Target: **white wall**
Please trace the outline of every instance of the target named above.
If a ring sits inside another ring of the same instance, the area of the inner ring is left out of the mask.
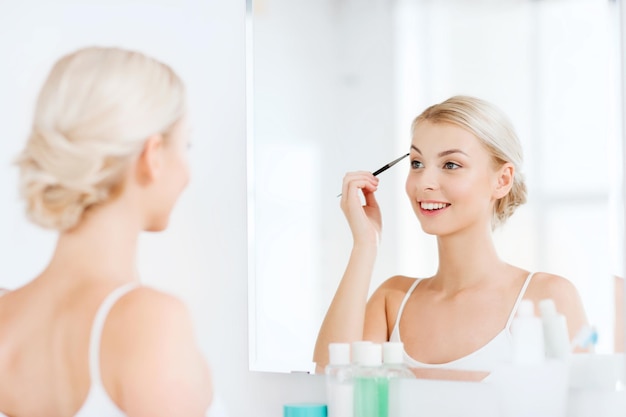
[[[0,286],[14,288],[28,281],[46,264],[54,243],[54,234],[37,229],[26,221],[16,192],[17,174],[10,162],[24,143],[37,91],[53,61],[61,54],[89,44],[116,45],[140,50],[170,63],[187,82],[194,126],[193,148],[191,152],[193,180],[177,207],[168,232],[143,236],[140,254],[140,270],[146,283],[171,291],[187,301],[195,319],[200,343],[212,366],[217,387],[233,416],[281,416],[284,402],[323,401],[323,381],[320,377],[248,372],[247,297],[245,54],[245,2],[228,0],[170,0],[136,1],[130,4],[121,0],[84,0],[80,3],[70,0],[26,0],[0,4],[0,116],[2,123],[0,142],[0,195],[4,196],[0,210]]]

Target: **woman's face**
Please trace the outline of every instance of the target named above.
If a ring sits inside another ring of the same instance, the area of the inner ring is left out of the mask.
[[[410,151],[410,168],[406,183],[406,192],[424,231],[430,234],[441,236],[453,233],[473,227],[490,228],[494,202],[494,190],[498,183],[497,171],[491,155],[485,146],[469,131],[450,123],[434,123],[422,120],[415,128]]]

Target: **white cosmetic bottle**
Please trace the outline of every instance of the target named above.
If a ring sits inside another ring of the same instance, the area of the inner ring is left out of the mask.
[[[540,317],[535,316],[534,303],[530,300],[521,300],[515,317],[511,325],[511,333],[513,345],[513,363],[509,366],[505,366],[491,374],[490,379],[498,393],[498,397],[502,410],[502,416],[511,417],[566,417],[568,393],[568,365],[565,360],[546,360],[543,322]]]
[[[329,364],[325,367],[326,381],[326,392],[328,417],[353,417],[353,398],[354,392],[352,376],[353,370],[350,361],[350,344],[346,343],[331,343],[329,346]]]
[[[541,315],[544,333],[546,357],[554,359],[564,359],[568,357],[570,352],[570,344],[566,318],[557,312],[555,304],[552,299],[544,299],[539,302],[539,307]]]
[[[513,362],[516,364],[537,364],[542,363],[545,359],[544,334],[542,320],[534,315],[534,303],[530,300],[525,299],[520,301],[516,315],[511,325],[511,331],[513,343]]]
[[[382,375],[388,379],[397,378],[415,378],[414,374],[404,362],[404,350],[402,342],[385,342],[382,346],[383,358]]]

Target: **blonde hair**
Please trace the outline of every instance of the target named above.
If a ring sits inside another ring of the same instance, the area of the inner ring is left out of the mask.
[[[492,219],[492,224],[494,228],[502,224],[513,214],[517,207],[525,203],[527,199],[527,191],[524,178],[521,169],[523,162],[523,152],[518,138],[509,119],[497,107],[486,101],[474,97],[464,96],[454,96],[443,102],[429,107],[412,122],[412,133],[421,121],[428,121],[434,123],[451,123],[471,132],[488,148],[497,166],[509,162],[514,166],[514,177],[512,187],[506,196],[502,197],[496,202]]]
[[[115,48],[89,47],[62,57],[53,67],[39,94],[35,110],[32,130],[25,147],[16,162],[20,170],[20,194],[25,199],[28,218],[41,226],[62,231],[68,230],[77,225],[86,209],[114,198],[121,190],[122,178],[132,159],[142,151],[145,140],[155,134],[167,134],[185,112],[185,92],[183,82],[170,67],[141,53]]]

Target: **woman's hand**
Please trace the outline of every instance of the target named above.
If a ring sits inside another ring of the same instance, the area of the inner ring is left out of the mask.
[[[355,244],[362,243],[378,243],[382,229],[381,213],[374,194],[380,180],[369,172],[360,171],[347,173],[344,178],[342,189],[341,208],[350,226]],[[362,193],[365,199],[365,205],[363,205],[359,194]]]

